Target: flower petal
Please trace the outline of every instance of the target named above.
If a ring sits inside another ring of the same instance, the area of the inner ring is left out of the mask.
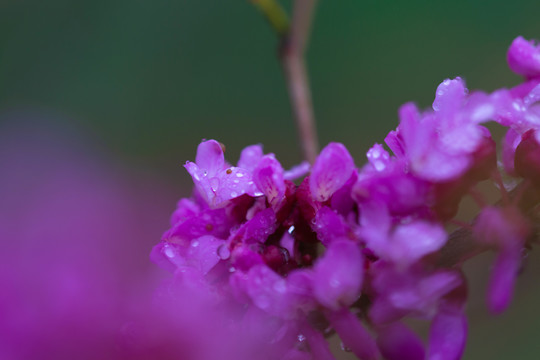
[[[339,189],[347,182],[353,173],[354,167],[354,162],[351,156],[343,144],[337,143],[331,143],[322,150],[313,167],[309,181],[310,189],[312,194],[317,201],[322,202],[327,200]]]

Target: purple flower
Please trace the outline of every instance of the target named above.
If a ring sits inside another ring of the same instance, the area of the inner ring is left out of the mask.
[[[254,184],[250,170],[239,167],[230,167],[225,162],[223,150],[221,144],[214,140],[204,141],[198,146],[196,159],[195,163],[191,162],[187,162],[185,167],[192,177],[198,192],[211,208],[216,208],[221,206],[227,201],[238,197],[247,193],[253,196],[258,196],[262,195]],[[243,163],[250,164],[256,158],[256,154],[248,160],[244,158]],[[250,158],[247,154],[245,157]]]
[[[474,164],[475,160],[474,154],[484,141],[490,137],[489,132],[478,124],[493,118],[495,109],[485,94],[476,93],[467,97],[467,90],[463,82],[459,77],[453,80],[447,79],[438,86],[432,112],[420,113],[413,104],[405,104],[400,110],[400,125],[396,132],[390,133],[386,140],[388,144],[397,156],[405,156],[413,173],[423,179],[434,182],[448,181],[459,177]]]
[[[540,46],[536,45],[534,41],[528,41],[519,35],[512,43],[507,54],[507,59],[510,69],[516,73],[521,75],[529,79],[539,77],[540,75]]]
[[[358,170],[344,144],[331,143],[323,149],[308,175],[297,186],[289,180],[305,176],[310,167],[305,163],[286,172],[273,154],[264,154],[260,144],[243,149],[237,168],[226,164],[221,144],[212,139],[199,144],[196,162],[185,165],[197,188],[192,198],[181,200],[171,219],[171,227],[153,251],[152,260],[174,273],[174,281],[208,295],[213,305],[231,307],[236,311],[235,327],[273,344],[272,357],[288,359],[334,359],[324,335],[334,330],[344,345],[360,359],[376,359],[381,355],[388,359],[459,359],[463,354],[467,333],[467,321],[464,310],[467,295],[465,279],[459,268],[463,259],[490,248],[498,252],[488,289],[488,305],[493,312],[500,312],[508,306],[521,262],[521,251],[527,244],[531,228],[526,210],[516,207],[530,189],[540,185],[540,85],[535,62],[538,47],[518,38],[509,50],[509,61],[513,69],[527,77],[526,82],[509,90],[502,89],[490,94],[479,92],[469,93],[461,79],[445,80],[438,86],[432,109],[420,112],[411,102],[399,110],[400,125],[384,139],[393,156],[380,144],[375,144],[367,153],[367,164]],[[466,195],[472,195],[482,209],[472,225],[474,240],[462,245],[447,230]],[[503,143],[502,161],[509,176],[531,180],[519,186],[524,193],[508,194],[502,175],[497,168],[497,148],[490,132],[483,124],[492,119],[508,129]],[[502,200],[499,205],[489,206],[475,190],[476,184],[487,179],[494,180],[501,189]],[[410,316],[431,322],[428,346],[401,321]],[[457,249],[461,254],[447,264],[445,256]]]

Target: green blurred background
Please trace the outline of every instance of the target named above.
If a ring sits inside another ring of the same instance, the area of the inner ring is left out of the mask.
[[[204,138],[215,138],[226,144],[229,159],[235,162],[242,147],[255,143],[263,143],[267,152],[275,152],[286,168],[301,160],[284,83],[276,56],[276,37],[248,0],[128,0],[2,0],[0,4],[0,122],[14,121],[14,114],[23,113],[68,127],[84,134],[108,156],[177,184],[178,196],[189,193],[189,179],[179,164],[194,157],[197,144]],[[540,38],[540,1],[464,1],[320,0],[307,58],[321,145],[334,141],[344,142],[361,166],[365,152],[374,141],[381,142],[387,132],[398,124],[396,113],[400,104],[413,100],[423,107],[430,106],[437,85],[445,78],[459,76],[465,78],[470,89],[492,90],[517,84],[520,80],[506,68],[505,52],[514,37]],[[498,318],[489,317],[482,303],[487,271],[483,265],[470,269],[485,269],[472,282],[471,291],[475,299],[469,307],[472,318],[466,359],[540,359],[540,294],[537,277],[523,276],[511,311]],[[540,257],[534,255],[526,273],[538,274]],[[291,0],[282,2],[289,9]]]

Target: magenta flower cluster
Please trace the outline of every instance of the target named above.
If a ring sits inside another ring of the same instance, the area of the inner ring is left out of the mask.
[[[152,252],[153,261],[174,273],[176,281],[206,292],[216,306],[226,305],[235,309],[231,329],[250,329],[273,348],[271,358],[294,359],[333,359],[327,339],[337,333],[345,349],[352,352],[360,359],[458,359],[463,355],[467,334],[467,320],[464,313],[467,291],[466,279],[460,269],[461,262],[478,252],[490,248],[497,252],[488,289],[487,300],[490,310],[497,314],[509,306],[525,247],[529,246],[532,229],[530,217],[520,203],[523,196],[540,184],[540,46],[519,37],[511,45],[508,54],[510,69],[526,78],[522,85],[489,93],[468,91],[463,80],[459,78],[445,80],[438,86],[432,108],[421,112],[413,103],[404,104],[399,111],[400,125],[386,136],[385,142],[390,152],[381,144],[375,144],[367,153],[367,164],[358,169],[344,144],[331,143],[324,148],[311,168],[305,163],[286,172],[273,154],[264,154],[260,144],[243,149],[236,167],[225,160],[223,145],[213,139],[199,144],[195,161],[185,165],[195,184],[194,196],[180,200],[171,220],[172,225]],[[450,262],[445,256],[454,245],[448,228],[459,222],[455,217],[462,199],[470,194],[482,208],[476,218],[465,226],[469,249]],[[501,194],[501,200],[495,206],[486,204],[476,190],[478,182],[494,181]],[[431,322],[427,344],[402,322],[410,316]],[[496,143],[485,124],[490,121],[506,128],[498,163]]]

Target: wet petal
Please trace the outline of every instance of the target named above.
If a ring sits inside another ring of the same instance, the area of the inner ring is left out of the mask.
[[[207,171],[209,176],[211,176],[217,172],[222,170],[225,165],[224,155],[222,147],[220,143],[214,140],[208,140],[200,143],[197,150],[196,161],[197,166],[202,169]]]
[[[262,145],[258,144],[256,145],[252,145],[247,147],[242,150],[238,163],[238,167],[242,168],[251,172],[254,170],[263,156],[263,150]]]
[[[276,230],[277,226],[275,213],[270,207],[264,210],[259,212],[251,219],[243,224],[233,235],[233,239],[238,239],[245,243],[264,243],[267,238]]]
[[[332,242],[323,257],[314,266],[314,279],[313,287],[315,296],[322,305],[332,309],[336,310],[344,306],[349,306],[359,297],[363,279],[364,266],[363,263],[363,257],[357,244],[346,240]]]
[[[438,87],[436,91],[436,97],[433,103],[433,109],[446,120],[449,120],[461,107],[461,105],[467,93],[467,90],[463,81],[461,78],[457,77],[458,78],[444,80]]]
[[[347,237],[350,235],[351,231],[341,216],[328,207],[324,206],[317,212],[314,225],[312,227],[317,234],[318,239],[327,247],[333,241],[337,239],[342,239]]]
[[[322,150],[313,167],[309,181],[310,189],[313,196],[317,201],[322,202],[327,200],[339,189],[347,182],[353,173],[354,167],[354,162],[351,156],[343,144],[337,143],[331,143]]]
[[[285,195],[286,185],[285,187],[284,172],[282,166],[275,158],[272,153],[263,157],[257,166],[253,173],[253,179],[258,189],[267,197],[268,201],[273,207],[277,207]]]

